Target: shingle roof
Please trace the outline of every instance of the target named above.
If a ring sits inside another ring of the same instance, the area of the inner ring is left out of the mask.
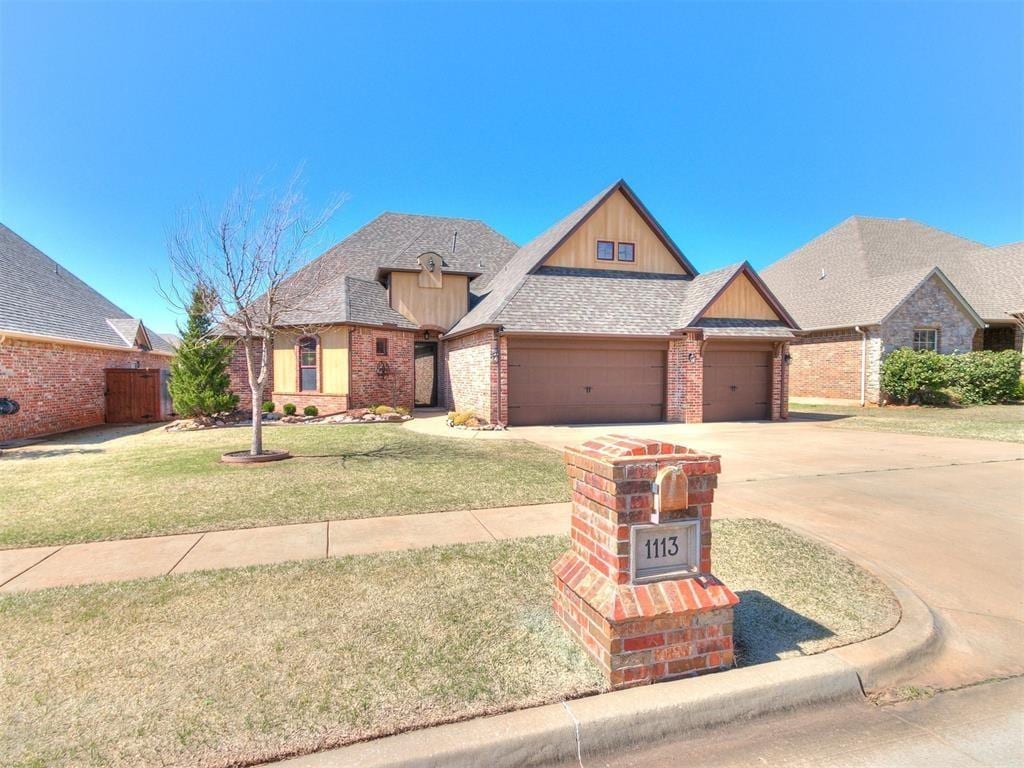
[[[545,258],[610,195],[617,191],[622,191],[638,209],[641,214],[662,238],[669,249],[692,276],[696,271],[678,248],[650,215],[623,180],[619,180],[603,190],[518,250],[492,280],[486,296],[450,330],[450,334],[462,333],[475,327],[504,323],[500,319],[506,304],[524,287],[531,272],[539,268]]]
[[[708,335],[765,336],[784,338],[791,335],[783,323],[748,321],[731,325],[727,322],[697,321],[698,316],[745,264],[737,264],[692,278],[681,275],[652,274],[595,269],[580,269],[543,267],[525,276],[515,293],[501,307],[492,321],[508,332],[557,333],[576,333],[610,335],[641,335],[664,336],[685,327],[705,327]]]
[[[984,321],[1006,320],[1013,304],[1024,305],[1024,249],[1020,244],[991,248],[908,219],[884,219],[853,216],[760,272],[763,280],[804,329],[841,327],[878,324],[936,267],[940,269]]]
[[[318,286],[314,296],[303,302],[304,311],[286,313],[281,319],[281,324],[298,325],[349,322],[361,322],[373,324],[392,323],[402,327],[416,327],[388,305],[386,288],[375,280],[380,269],[418,269],[417,257],[426,252],[436,253],[442,258],[442,271],[478,273],[471,282],[470,291],[475,294],[484,290],[494,275],[517,250],[515,244],[479,220],[392,213],[384,213],[329,249],[291,278],[286,285],[299,285],[316,274]]]
[[[131,349],[142,322],[129,315],[4,225],[0,224],[0,332],[21,333]],[[155,352],[173,353],[173,347],[162,337],[142,326]]]

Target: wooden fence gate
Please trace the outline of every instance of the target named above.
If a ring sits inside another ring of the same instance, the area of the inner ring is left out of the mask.
[[[158,421],[161,417],[161,369],[114,369],[105,369],[106,377],[106,423],[140,423]]]

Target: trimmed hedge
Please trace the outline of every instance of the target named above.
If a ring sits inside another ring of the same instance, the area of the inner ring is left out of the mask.
[[[1003,402],[1014,398],[1020,381],[1021,354],[1011,350],[999,352],[987,351],[948,355],[941,355],[931,351],[913,351],[907,347],[892,352],[883,360],[881,372],[881,389],[892,399],[907,403],[937,404],[948,402],[949,396],[945,390],[952,390],[953,399],[967,405]]]
[[[949,384],[957,393],[962,404],[998,403],[1014,398],[1020,377],[1021,355],[1017,351],[1008,350],[1000,352],[976,352],[949,356],[947,363],[947,373]]]
[[[903,403],[933,403],[939,400],[939,392],[947,385],[945,356],[929,351],[915,351],[906,347],[892,351],[884,360],[881,369],[881,388],[890,397]]]

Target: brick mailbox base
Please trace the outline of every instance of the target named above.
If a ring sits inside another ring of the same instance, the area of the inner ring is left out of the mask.
[[[740,599],[711,574],[711,508],[720,466],[719,457],[656,441],[608,435],[564,452],[573,495],[571,549],[554,564],[555,614],[604,670],[613,689],[729,668],[733,663],[733,607]],[[658,525],[650,525],[655,505],[654,481],[664,467],[676,468],[685,475],[689,494],[677,509],[659,509]],[[692,554],[683,565],[662,572],[649,564],[688,545]],[[644,571],[632,556],[647,547]],[[658,537],[662,530],[675,535]]]

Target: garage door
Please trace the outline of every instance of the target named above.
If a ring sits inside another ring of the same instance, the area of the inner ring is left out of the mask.
[[[664,419],[666,349],[664,343],[640,341],[621,342],[527,339],[509,339],[508,410],[510,425],[605,423],[660,421]]]
[[[703,417],[704,422],[770,419],[772,353],[769,349],[707,349],[704,354]]]

